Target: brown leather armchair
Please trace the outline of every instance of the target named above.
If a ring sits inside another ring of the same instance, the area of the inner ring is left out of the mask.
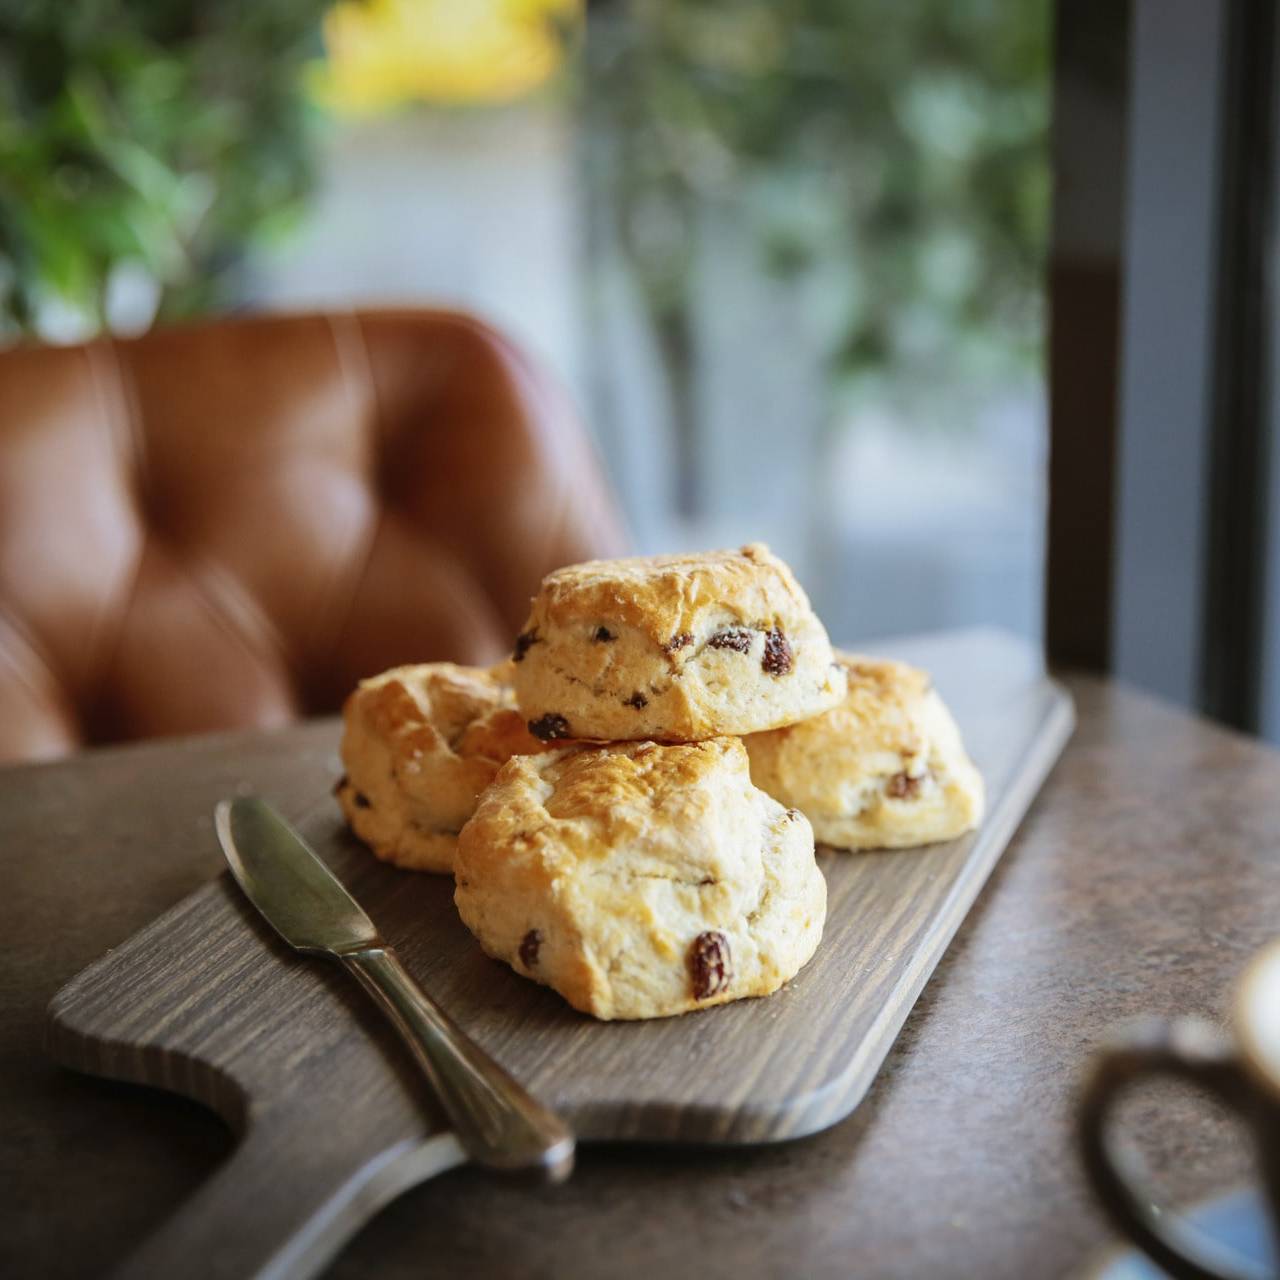
[[[333,711],[358,678],[402,661],[492,661],[510,646],[539,578],[554,566],[619,549],[619,523],[583,431],[553,385],[501,336],[468,316],[420,311],[241,319],[70,348],[20,348],[0,353],[0,760],[55,756],[85,745],[137,737],[278,724],[303,714]]]

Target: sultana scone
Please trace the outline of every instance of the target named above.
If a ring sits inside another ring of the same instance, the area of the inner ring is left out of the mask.
[[[798,972],[814,952],[821,937],[826,907],[826,883],[815,861],[812,828],[799,812],[787,810],[751,784],[747,756],[738,738],[718,738],[692,744],[625,743],[561,748],[541,755],[515,757],[504,766],[461,834],[456,860],[456,902],[461,916],[488,954],[557,991],[574,1007],[602,1019],[639,1019],[671,1015],[775,991]]]
[[[401,666],[361,682],[345,703],[341,753],[345,774],[334,791],[353,830],[380,858],[407,869],[449,873],[452,869],[458,833],[474,810],[479,795],[513,753],[543,750],[542,744],[530,736],[514,702],[509,661],[489,670],[442,663]]]
[[[694,741],[719,735],[760,731],[809,717],[838,704],[845,691],[844,673],[835,665],[827,634],[789,568],[762,545],[753,544],[736,551],[590,562],[561,569],[544,579],[515,651],[517,699],[533,733],[543,739]]]
[[[982,778],[966,754],[956,724],[925,672],[899,662],[837,653],[848,678],[848,692],[840,707],[800,724],[743,739],[750,756],[752,780],[782,803],[799,808],[811,820],[818,842],[849,850],[909,847],[955,838],[980,823],[985,803]]]

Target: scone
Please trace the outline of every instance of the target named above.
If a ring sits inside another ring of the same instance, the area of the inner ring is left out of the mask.
[[[402,666],[361,682],[345,703],[341,754],[345,775],[334,789],[353,831],[382,859],[408,869],[450,873],[458,833],[474,810],[478,797],[513,753],[543,750],[542,744],[529,735],[514,702],[509,661],[489,670],[442,663]]]
[[[827,886],[815,861],[812,829],[801,814],[787,810],[751,784],[746,753],[739,739],[719,738],[692,744],[627,743],[561,748],[538,756],[515,756],[504,766],[462,832],[457,852],[455,900],[461,916],[487,953],[560,993],[573,1007],[602,1019],[635,1019],[665,1016],[773,992],[798,972],[817,948],[825,917]]]
[[[848,675],[848,692],[840,707],[803,723],[746,738],[753,781],[780,802],[800,809],[810,819],[818,842],[850,850],[915,846],[954,838],[980,823],[984,805],[983,779],[966,755],[957,726],[926,673],[905,664],[840,653],[838,659]]]
[[[843,671],[835,665],[827,634],[788,567],[757,543],[736,551],[590,562],[561,569],[544,579],[515,650],[517,699],[532,733],[544,740],[560,739],[694,741],[714,736],[762,731],[818,714],[838,704],[846,691]]]

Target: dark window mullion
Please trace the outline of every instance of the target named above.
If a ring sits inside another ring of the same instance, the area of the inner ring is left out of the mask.
[[[1212,426],[1208,464],[1210,500],[1201,690],[1201,708],[1215,717],[1250,731],[1259,728],[1262,665],[1268,466],[1267,443],[1270,260],[1273,208],[1274,85],[1277,23],[1274,0],[1234,0],[1229,6],[1221,123],[1222,176],[1218,217],[1218,286],[1216,291]]]

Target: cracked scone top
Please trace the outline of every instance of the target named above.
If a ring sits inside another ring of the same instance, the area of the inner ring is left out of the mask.
[[[504,766],[461,834],[455,864],[455,900],[461,916],[488,954],[559,992],[573,1007],[603,1019],[638,1019],[675,1014],[777,990],[809,960],[821,937],[826,907],[826,883],[815,861],[812,831],[802,814],[787,810],[751,784],[745,750],[737,738],[719,738],[691,744],[624,743],[563,748],[539,755],[515,757]]]
[[[848,693],[839,707],[803,723],[746,738],[753,781],[782,803],[797,807],[810,819],[818,842],[850,850],[915,846],[955,838],[978,824],[984,809],[984,782],[964,750],[959,730],[926,673],[903,663],[840,653],[838,659],[848,675]]]
[[[400,666],[361,682],[345,702],[341,753],[345,774],[334,790],[352,829],[380,858],[405,868],[450,873],[458,833],[474,810],[478,796],[513,753],[543,750],[542,744],[529,735],[515,704],[509,661],[487,669],[440,663]]]
[[[753,544],[736,551],[589,562],[560,569],[544,579],[514,653],[516,698],[533,734],[542,739],[695,741],[712,736],[762,731],[815,715],[838,704],[845,692],[844,672],[835,665],[827,634],[788,567],[760,544]]]

